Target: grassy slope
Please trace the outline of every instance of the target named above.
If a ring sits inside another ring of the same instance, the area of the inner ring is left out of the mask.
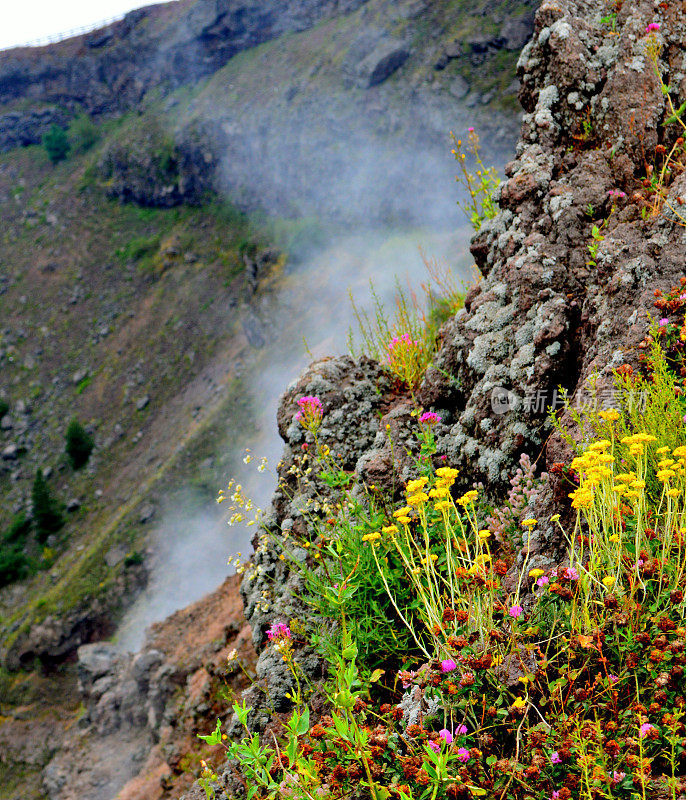
[[[243,292],[241,250],[247,242],[260,241],[244,218],[221,204],[166,210],[123,206],[109,199],[84,176],[92,154],[52,166],[41,148],[26,148],[0,157],[0,193],[4,225],[0,245],[0,256],[10,284],[0,299],[0,317],[3,321],[1,388],[12,410],[20,400],[29,401],[32,445],[19,459],[16,480],[0,472],[0,528],[5,528],[15,505],[27,497],[36,467],[52,467],[51,488],[62,501],[79,496],[83,507],[70,518],[57,550],[67,549],[50,572],[41,572],[33,579],[18,611],[13,614],[14,594],[5,606],[5,624],[20,617],[32,623],[50,612],[66,610],[84,597],[106,589],[113,576],[102,556],[120,542],[128,551],[141,547],[144,537],[135,512],[219,404],[202,386],[202,369],[227,341],[237,356],[247,346],[239,328],[237,311]],[[80,473],[72,473],[63,456],[65,428],[72,416],[94,427],[97,446],[91,464]],[[89,377],[76,384],[72,375],[85,367]],[[213,385],[228,385],[232,376],[214,376]],[[13,430],[3,435],[2,442],[21,441]],[[135,403],[146,395],[150,405],[139,411]],[[78,302],[69,303],[77,286]]]

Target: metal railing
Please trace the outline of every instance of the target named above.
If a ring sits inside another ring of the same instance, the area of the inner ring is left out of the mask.
[[[38,38],[28,41],[11,45],[10,47],[0,47],[0,51],[25,47],[36,47],[43,46],[64,40],[106,27],[115,22],[122,20],[129,12],[127,11],[110,18],[68,30]]]

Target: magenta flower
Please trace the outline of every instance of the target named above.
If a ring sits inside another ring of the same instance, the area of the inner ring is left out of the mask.
[[[319,398],[314,396],[304,396],[296,401],[301,410],[296,414],[295,419],[301,422],[305,429],[315,434],[320,425],[323,415],[323,407]]]
[[[617,189],[611,189],[608,193],[609,197],[617,198],[621,199],[626,198],[626,193],[621,190]]]
[[[434,752],[440,752],[440,746],[436,742],[430,741],[429,740],[428,745]]]
[[[550,757],[551,763],[555,765],[558,764],[562,763],[562,759],[560,757],[558,752],[554,751]]]
[[[291,639],[291,631],[288,625],[281,623],[273,623],[271,627],[267,631],[267,636],[270,641],[274,639],[281,638]]]
[[[650,723],[645,723],[640,726],[639,732],[639,738],[643,738],[648,735],[651,730],[655,729],[655,726]]]
[[[619,679],[616,675],[612,674],[608,674],[608,680],[609,680],[611,684],[616,684],[619,680]]]
[[[647,25],[646,29],[646,33],[658,32],[660,29],[660,23],[658,22],[652,22]]]
[[[467,727],[463,724],[462,724],[455,729],[455,735],[459,736],[466,735],[468,731]]]
[[[474,127],[469,127],[468,130],[468,132],[473,133],[475,129]]]
[[[421,423],[425,423],[431,426],[435,425],[441,421],[442,417],[434,412],[425,412],[420,416],[419,421]]]
[[[537,579],[536,584],[537,586],[542,587],[548,584],[549,584],[549,578],[546,576],[542,576]]]
[[[461,762],[465,763],[470,760],[470,754],[468,749],[462,747],[457,750],[457,757]]]
[[[453,736],[448,729],[443,729],[439,731],[439,736],[444,740],[447,745],[451,744],[453,741]]]
[[[508,614],[512,617],[516,619],[520,617],[523,612],[523,608],[519,605],[514,605],[508,610]]]
[[[560,794],[560,792],[556,790],[557,791],[553,791],[551,795],[551,800],[559,800]]]
[[[444,673],[451,672],[457,668],[456,662],[452,659],[446,659],[441,661],[441,671]]]
[[[579,575],[578,571],[574,568],[566,568],[565,572],[565,576],[568,580],[575,581],[579,579]]]
[[[615,784],[615,785],[619,783],[626,777],[626,773],[619,771],[613,771],[612,780],[613,784]]]
[[[665,327],[669,325],[669,319],[667,318],[661,318],[658,323],[660,327]]]

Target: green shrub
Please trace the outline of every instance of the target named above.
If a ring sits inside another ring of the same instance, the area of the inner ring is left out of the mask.
[[[72,467],[75,471],[81,468],[87,463],[94,446],[93,438],[77,420],[73,418],[68,427],[66,433],[66,452]]]
[[[74,153],[83,153],[89,151],[98,140],[99,136],[99,130],[88,115],[84,113],[75,118],[69,127],[68,138]]]
[[[10,584],[27,576],[30,571],[30,562],[23,550],[26,540],[31,530],[31,522],[23,513],[14,517],[8,529],[0,535],[0,588]]]
[[[22,513],[15,515],[6,532],[2,534],[2,541],[14,544],[24,544],[30,533],[32,525],[31,520]]]
[[[22,549],[19,545],[2,542],[0,545],[0,589],[16,581],[27,577],[30,571],[29,561]]]
[[[54,123],[48,132],[44,135],[42,143],[52,163],[56,164],[65,159],[69,152],[70,146],[66,131]]]
[[[64,525],[64,519],[57,501],[52,497],[41,469],[38,468],[32,489],[33,517],[37,540],[41,544],[45,543],[49,536],[59,531]]]

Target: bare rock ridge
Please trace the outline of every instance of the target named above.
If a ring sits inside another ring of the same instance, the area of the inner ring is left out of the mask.
[[[178,2],[138,9],[106,28],[45,48],[19,48],[0,53],[0,105],[22,98],[60,105],[72,111],[77,108],[94,114],[125,110],[137,105],[145,91],[154,86],[170,88],[195,81],[217,70],[237,53],[289,32],[306,30],[324,18],[353,11],[367,0],[225,0],[182,0]]]
[[[600,21],[606,7],[591,0],[544,1],[537,12],[534,35],[519,58],[520,99],[526,112],[516,153],[498,193],[500,212],[472,239],[472,252],[485,278],[469,292],[465,308],[443,326],[439,352],[420,389],[419,401],[444,417],[437,429],[438,453],[460,469],[464,482],[482,480],[496,497],[523,452],[539,458],[542,469],[566,457],[561,442],[551,434],[546,412],[561,384],[575,403],[588,394],[588,378],[595,374],[602,404],[612,405],[612,371],[623,364],[636,367],[655,291],[676,285],[685,269],[686,225],[670,210],[686,202],[686,173],[680,173],[666,189],[666,203],[657,217],[640,210],[646,207],[644,158],[661,146],[669,148],[677,134],[664,123],[670,114],[646,50],[646,26],[659,21],[659,70],[674,94],[677,108],[686,98],[686,24],[681,3],[624,2],[616,20],[616,33]],[[391,485],[391,438],[396,455],[412,440],[409,398],[393,395],[375,363],[341,358],[316,362],[284,395],[279,411],[279,430],[286,443],[280,477],[293,493],[276,492],[269,523],[275,533],[290,529],[307,536],[308,522],[299,510],[307,500],[288,473],[300,454],[305,435],[293,420],[297,396],[315,393],[324,403],[322,437],[367,484]],[[269,548],[256,542],[258,573],[241,586],[257,650],[264,646],[266,626],[275,618],[288,618],[297,612],[297,580]],[[261,651],[256,672],[268,691],[267,705],[278,710],[286,707],[284,669],[268,648]],[[557,544],[549,527],[551,487],[533,510],[542,531],[531,543],[540,560],[554,555]],[[595,259],[589,259],[592,226],[607,220]],[[253,693],[255,725],[266,725],[269,714]],[[277,587],[268,616],[261,611],[260,597]],[[401,463],[400,484],[411,475]],[[200,798],[196,789],[186,797]]]

